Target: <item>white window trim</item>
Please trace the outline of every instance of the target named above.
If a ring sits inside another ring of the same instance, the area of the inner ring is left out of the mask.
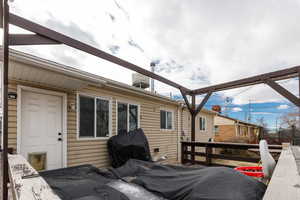
[[[239,129],[238,134],[237,136],[242,137],[247,137],[248,135],[247,130],[248,132],[248,126],[239,124],[238,129]],[[245,136],[243,133],[244,129],[245,131]],[[246,126],[246,130],[245,128]]]
[[[235,123],[235,126],[236,136],[239,136],[239,123]]]
[[[82,93],[80,92],[76,94],[76,112],[77,120],[76,118],[77,126],[76,125],[77,132],[77,140],[108,140],[112,135],[112,99],[111,97],[92,95],[93,94]],[[80,111],[79,96],[84,96],[94,98],[94,102],[96,99],[101,99],[109,101],[109,136],[105,137],[98,137],[96,136],[97,132],[96,127],[96,102],[95,102],[94,107],[95,105],[95,111],[94,115],[95,121],[94,126],[94,137],[80,137],[79,135],[80,129],[79,124],[80,126]]]
[[[199,126],[200,133],[201,132],[206,132],[207,130],[207,120],[206,116],[199,116],[198,120]],[[203,118],[204,120],[204,130],[201,130],[200,127],[200,118]]]
[[[127,104],[127,130],[128,129],[130,128],[129,127],[129,107],[128,105],[134,105],[138,107],[138,128],[140,128],[140,104],[138,103],[126,100],[116,100],[116,136],[118,133],[118,103]],[[127,131],[128,132],[130,130],[128,130]]]
[[[160,111],[161,111],[171,112],[172,120],[172,129],[162,129],[161,127],[161,123],[159,123],[160,131],[174,131],[175,130],[174,123],[175,119],[174,121],[174,110],[164,108],[160,108]],[[161,121],[160,116],[160,112],[159,113],[159,118]],[[166,123],[167,121],[167,114],[166,116]]]

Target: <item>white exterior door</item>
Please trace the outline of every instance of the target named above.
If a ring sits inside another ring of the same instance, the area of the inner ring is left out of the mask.
[[[22,90],[21,95],[21,144],[20,146],[21,150],[21,154],[27,159],[29,159],[29,155],[36,154],[40,155],[44,154],[43,158],[46,162],[45,167],[47,170],[59,168],[63,167],[62,135],[62,97],[52,95],[44,94]],[[37,162],[42,162],[38,159],[42,157],[37,157]]]

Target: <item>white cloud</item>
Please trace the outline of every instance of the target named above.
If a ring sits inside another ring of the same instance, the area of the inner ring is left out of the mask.
[[[232,111],[235,112],[239,112],[243,111],[243,109],[239,107],[236,107],[232,108]]]
[[[51,20],[62,23],[61,27],[69,28],[70,30],[57,30],[86,42],[90,43],[112,54],[111,47],[119,46],[115,55],[148,69],[151,60],[158,59],[165,63],[171,63],[171,67],[165,67],[159,74],[192,89],[228,81],[234,80],[299,64],[300,60],[298,53],[300,49],[300,27],[298,23],[300,16],[300,5],[298,1],[291,0],[270,2],[269,0],[258,0],[238,1],[234,0],[222,1],[217,0],[205,1],[192,0],[187,2],[179,0],[170,0],[166,1],[156,0],[151,1],[143,0],[136,0],[116,1],[123,9],[119,8],[113,0],[107,1],[100,1],[92,0],[84,4],[77,4],[72,1],[46,0],[41,3],[37,0],[29,0],[25,1],[15,1],[12,5],[13,12],[45,25]],[[123,68],[94,57],[63,47],[58,52],[57,47],[26,47],[26,50],[50,59],[71,64],[93,73],[122,82],[130,84],[132,72]],[[270,88],[264,85],[259,85],[240,93],[244,88],[219,93],[225,96],[234,96],[233,103],[244,104],[252,100],[258,102],[287,101]],[[157,92],[179,94],[178,90],[156,81],[156,88]],[[291,91],[297,91],[297,84],[295,80],[284,84]],[[130,38],[143,49],[143,51],[129,44]],[[82,31],[91,34],[93,38],[79,36]],[[71,31],[75,24],[81,32]],[[176,70],[173,69],[172,59],[176,64]]]
[[[282,104],[278,106],[277,109],[287,109],[291,106],[284,104]]]
[[[275,113],[269,112],[251,112],[252,115],[272,115]]]

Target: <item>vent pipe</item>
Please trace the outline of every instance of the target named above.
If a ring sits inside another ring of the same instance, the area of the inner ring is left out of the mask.
[[[151,92],[155,93],[153,92],[155,92],[154,84],[154,80],[155,79],[151,78]],[[154,74],[155,68],[154,70],[155,66],[155,62],[151,62],[150,65],[152,74],[153,72]]]

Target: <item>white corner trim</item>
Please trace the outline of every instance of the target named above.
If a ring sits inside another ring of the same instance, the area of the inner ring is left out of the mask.
[[[29,91],[38,93],[51,95],[58,96],[62,97],[62,131],[63,135],[62,148],[63,164],[62,162],[63,167],[67,167],[67,116],[67,94],[65,93],[48,90],[25,86],[21,85],[17,85],[17,153],[20,154],[21,152],[21,135],[22,129],[21,131],[22,109],[21,111],[22,105],[22,91]]]

